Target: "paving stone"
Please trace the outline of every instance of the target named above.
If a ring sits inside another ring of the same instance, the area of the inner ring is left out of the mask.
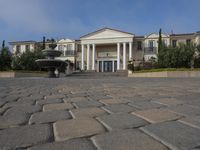
[[[74,102],[87,101],[89,99],[85,97],[76,97],[72,98],[69,98],[63,101],[68,102]]]
[[[3,98],[1,98],[1,102],[12,102],[17,100],[18,98],[19,100],[19,96],[15,95],[10,95],[8,96],[7,96]]]
[[[92,140],[95,141],[96,145],[99,148],[97,149],[108,150],[169,150],[165,146],[155,140],[142,132],[135,129],[130,129],[126,130],[119,130],[115,132],[110,132],[92,137]]]
[[[32,125],[19,127],[0,130],[0,149],[14,149],[26,147],[31,146],[37,144],[41,144],[50,140],[53,136],[50,126],[46,124],[43,124],[39,125]]]
[[[188,116],[190,117],[181,118],[180,121],[191,126],[195,127],[200,128],[200,116]]]
[[[182,116],[177,114],[177,113],[172,112],[166,109],[150,109],[148,110],[136,111],[131,114],[137,115],[137,116],[142,118],[152,123],[163,122],[165,121],[176,120],[182,117]]]
[[[25,113],[34,113],[42,110],[42,107],[38,105],[20,105],[22,106],[18,106],[10,108],[10,112],[14,113],[15,112],[21,111]]]
[[[199,107],[191,106],[193,105],[182,104],[184,105],[180,105],[168,107],[169,109],[175,112],[185,115],[191,116],[200,115],[200,108]]]
[[[123,98],[129,101],[129,102],[142,101],[147,101],[151,100],[151,98],[137,95],[135,96],[128,97],[126,96],[121,98]]]
[[[0,108],[0,116],[5,110],[5,108]]]
[[[54,94],[56,95],[52,94],[54,95],[49,95],[45,96],[45,99],[50,99],[48,98],[53,99],[59,99],[67,97],[63,94]]]
[[[105,131],[105,130],[101,124],[99,122],[92,118],[77,118],[79,119],[75,119],[63,121],[59,121],[55,123],[54,124],[54,130],[55,140],[58,141],[62,141],[74,138],[82,137],[86,137],[101,133]]]
[[[189,150],[200,150],[200,146],[198,146],[196,147]]]
[[[41,105],[50,104],[61,103],[64,101],[61,99],[44,99],[46,100],[41,100],[36,102],[36,104]]]
[[[31,96],[27,98],[24,99],[29,99],[40,100],[44,98],[44,95],[43,94],[45,93],[41,94],[36,93],[38,94],[33,94],[31,91]]]
[[[66,96],[70,98],[79,97],[85,97],[89,95],[86,93],[71,93],[73,94],[69,94]]]
[[[85,101],[87,100],[83,101],[75,102],[76,106],[77,106],[81,108],[94,107],[98,107],[104,105],[96,101],[88,101],[90,100]]]
[[[73,107],[73,105],[69,103],[58,103],[56,104],[47,104],[43,106],[43,111],[47,111],[62,110],[66,110],[74,108]]]
[[[148,124],[147,121],[144,120],[134,115],[122,113],[120,114],[116,114],[106,115],[98,117],[98,120],[109,130],[115,130],[131,128],[142,126]]]
[[[125,100],[120,99],[116,99],[112,98],[114,99],[106,99],[100,100],[98,101],[104,104],[108,105],[112,104],[110,105],[114,104],[127,103],[130,101],[123,99]]]
[[[90,107],[88,108],[83,108],[75,109],[71,110],[71,111],[75,118],[84,117],[96,117],[102,115],[107,114],[106,111],[100,108],[96,107]]]
[[[112,105],[104,106],[105,109],[109,111],[114,113],[127,112],[132,112],[138,110],[137,108],[130,106],[129,106],[126,104],[114,104]]]
[[[138,102],[133,102],[129,103],[130,105],[143,110],[144,109],[149,109],[158,108],[165,107],[165,105],[160,104],[152,102],[153,101],[136,101]]]
[[[15,127],[14,126],[23,124],[27,123],[30,116],[30,115],[19,110],[17,111],[7,110],[9,111],[5,112],[3,116],[0,116],[0,129],[11,127]]]
[[[200,145],[200,129],[194,128],[190,126],[184,124],[177,121],[172,121],[170,122],[164,122],[156,124],[152,124],[142,128],[143,132],[144,131],[155,138],[163,143],[167,144],[171,149],[176,149],[187,150],[195,147],[196,146]]]
[[[98,95],[94,94],[96,95],[91,95],[88,97],[92,100],[97,100],[95,101],[103,99],[108,99],[112,98],[112,97],[105,95]]]
[[[71,115],[69,114],[70,113],[64,110],[59,110],[57,111],[52,111],[42,112],[34,113],[31,117],[29,123],[31,124],[35,124],[33,123],[37,124],[44,123],[55,122],[59,120],[71,119]]]
[[[193,100],[199,100],[200,94],[200,93],[186,93],[188,94],[184,93],[184,95],[180,95],[176,97],[177,99],[182,101],[187,102]]]
[[[96,149],[92,143],[92,142],[86,139],[80,138],[82,139],[74,139],[62,142],[57,142],[45,144],[36,146],[28,149],[29,150],[96,150]]]
[[[24,102],[20,101],[15,101],[17,102],[11,102],[7,103],[2,107],[7,108],[19,106],[28,106],[29,104],[29,106],[34,104],[36,102],[32,101],[22,101]]]
[[[154,102],[162,104],[169,106],[177,105],[182,104],[183,104],[183,101],[178,100],[174,98],[165,98],[161,99],[157,99],[152,102]]]
[[[7,102],[2,102],[0,98],[0,107],[1,107]]]

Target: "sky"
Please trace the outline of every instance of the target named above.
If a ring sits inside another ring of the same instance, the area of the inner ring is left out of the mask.
[[[6,42],[17,41],[32,40],[41,41],[42,37],[59,39],[64,38],[77,39],[86,34],[105,27],[113,28],[132,33],[139,36],[149,34],[153,32],[158,32],[161,27],[164,33],[186,33],[200,31],[200,0],[0,0],[0,44],[4,39]]]

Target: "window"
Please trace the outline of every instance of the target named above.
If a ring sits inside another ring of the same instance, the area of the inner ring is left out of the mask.
[[[155,46],[155,41],[154,40],[150,40],[149,43],[149,51],[152,51],[152,53]]]
[[[190,45],[191,43],[191,39],[187,39],[186,42],[187,45]]]
[[[30,45],[26,45],[25,48],[26,51],[29,51],[30,49]]]
[[[162,42],[163,42],[163,46],[166,47],[167,47],[167,40],[164,39]]]
[[[142,50],[142,43],[143,42],[139,41],[137,43],[137,48],[138,50]]]
[[[20,45],[17,45],[16,48],[16,54],[20,53]]]
[[[68,44],[67,46],[67,50],[74,50],[72,48],[72,44]]]
[[[58,50],[62,52],[61,56],[65,55],[64,54],[64,46],[63,45],[59,45],[58,48]]]
[[[177,40],[172,40],[172,46],[174,49],[177,45]]]

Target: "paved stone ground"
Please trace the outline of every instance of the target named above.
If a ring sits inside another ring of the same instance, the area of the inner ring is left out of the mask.
[[[177,79],[173,78],[124,78],[120,77],[110,78],[89,79],[89,78],[68,77],[59,79],[37,78],[0,79],[0,150],[10,150],[14,149],[31,150],[52,150],[56,149],[63,150],[65,149],[70,150],[200,150],[200,78],[182,78]]]

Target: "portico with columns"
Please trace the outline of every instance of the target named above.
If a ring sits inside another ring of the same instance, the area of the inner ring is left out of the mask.
[[[83,36],[80,38],[81,42],[81,70],[93,71],[100,72],[115,72],[119,70],[127,70],[127,63],[129,59],[130,61],[133,56],[132,55],[132,48],[134,35],[133,34],[117,30],[108,28],[103,28],[103,29],[93,32]]]

